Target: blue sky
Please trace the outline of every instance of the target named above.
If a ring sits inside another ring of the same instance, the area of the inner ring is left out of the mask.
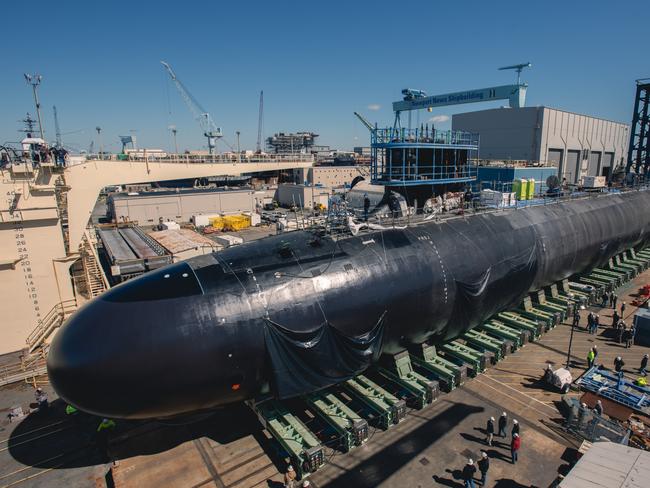
[[[496,70],[500,66],[528,61],[534,65],[523,77],[530,84],[527,105],[545,105],[630,123],[635,79],[650,76],[647,55],[647,17],[642,2],[599,1],[489,2],[383,1],[204,1],[165,2],[20,1],[12,0],[3,4],[0,89],[0,142],[18,140],[19,119],[34,111],[31,93],[23,78],[23,72],[42,74],[41,97],[47,139],[54,139],[52,104],[57,106],[62,132],[76,132],[65,136],[63,141],[87,149],[99,124],[106,149],[119,150],[118,136],[135,129],[140,146],[171,148],[169,125],[176,124],[180,149],[204,147],[204,138],[158,61],[167,60],[191,92],[211,112],[231,143],[240,130],[242,147],[255,149],[259,90],[265,91],[265,136],[277,131],[311,130],[320,134],[319,143],[347,149],[368,143],[368,132],[351,114],[355,110],[382,124],[392,124],[391,102],[400,98],[402,87],[421,88],[432,94],[511,83],[515,74]],[[433,116],[444,119],[455,112],[500,106],[487,103],[460,106],[419,115],[422,122]]]

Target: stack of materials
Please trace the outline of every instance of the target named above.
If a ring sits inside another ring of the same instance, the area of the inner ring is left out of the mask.
[[[516,197],[515,193],[507,192],[503,192],[486,189],[481,191],[480,196],[480,200],[482,204],[487,206],[499,208],[510,207],[515,205],[516,201]]]

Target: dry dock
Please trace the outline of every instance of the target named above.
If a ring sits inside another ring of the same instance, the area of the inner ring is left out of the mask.
[[[460,472],[468,456],[476,459],[480,450],[486,448],[491,458],[489,487],[547,486],[566,469],[576,441],[563,435],[558,428],[560,393],[541,384],[539,379],[546,362],[560,366],[566,362],[570,327],[564,323],[545,334],[538,342],[529,343],[451,393],[442,395],[434,404],[422,410],[412,410],[404,422],[386,431],[372,430],[369,443],[346,454],[327,448],[328,464],[310,477],[313,486],[347,487],[396,486],[422,487],[433,486],[462,487]],[[0,388],[0,487],[66,486],[71,487],[158,487],[162,486],[235,488],[256,487],[280,487],[285,464],[275,443],[246,406],[235,406],[193,422],[120,422],[109,443],[109,460],[95,447],[94,434],[98,419],[66,416],[62,402],[54,400],[49,414],[35,413],[11,424],[7,416],[11,408],[20,404],[26,411],[33,400],[33,386],[19,384]],[[582,329],[575,334],[571,355],[574,379],[584,370],[589,347],[598,344],[600,361],[611,368],[614,357],[621,355],[626,362],[625,372],[633,378],[642,357],[650,348],[638,346],[626,349],[611,339],[606,328],[602,327],[597,335],[589,335]],[[498,417],[503,410],[520,421],[522,437],[520,461],[516,466],[510,463],[508,439],[498,439],[493,448],[484,445],[484,428],[488,416]],[[626,322],[630,323],[635,310],[630,304],[639,287],[650,282],[650,270],[618,289],[619,303],[627,301]],[[613,310],[591,307],[600,317],[601,324],[609,327]]]

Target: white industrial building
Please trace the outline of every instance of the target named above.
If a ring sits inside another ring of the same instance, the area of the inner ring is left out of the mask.
[[[369,166],[316,166],[308,168],[299,168],[294,170],[294,181],[299,184],[312,185],[319,185],[334,188],[350,185],[354,178],[358,176],[369,177]]]
[[[452,129],[479,133],[480,138],[479,155],[480,160],[521,161],[558,167],[558,176],[566,178],[569,183],[578,183],[583,176],[609,176],[615,167],[624,164],[629,141],[629,125],[547,107],[500,108],[456,114],[452,118]]]
[[[180,222],[189,222],[192,216],[198,214],[240,214],[244,212],[252,213],[255,209],[256,203],[256,194],[260,194],[260,200],[264,196],[264,192],[256,192],[251,189],[228,190],[214,189],[192,189],[180,190],[174,191],[157,191],[138,193],[115,193],[110,195],[108,199],[108,212],[111,218],[118,223],[127,221],[140,223],[140,225],[157,224],[160,218],[164,221],[170,220]]]

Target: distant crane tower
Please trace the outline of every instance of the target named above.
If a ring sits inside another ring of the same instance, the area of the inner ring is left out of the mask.
[[[263,129],[263,113],[264,109],[263,102],[263,89],[260,93],[259,105],[258,124],[258,129],[257,142],[256,151],[259,155],[262,151]]]
[[[524,63],[503,67],[497,69],[500,70],[515,70],[517,74],[517,85],[521,85],[521,79],[520,81],[521,74],[524,68],[529,68],[533,65],[529,62],[526,63]]]
[[[59,148],[63,147],[62,146],[62,141],[60,128],[58,118],[57,109],[55,105],[53,107],[54,122],[55,124],[56,146]]]
[[[199,103],[191,94],[184,85],[177,77],[174,71],[168,63],[161,61],[161,63],[170,76],[185,103],[195,118],[199,123],[203,131],[203,135],[207,138],[209,154],[213,154],[216,146],[216,140],[222,137],[222,132],[221,128],[216,126],[211,116]]]

